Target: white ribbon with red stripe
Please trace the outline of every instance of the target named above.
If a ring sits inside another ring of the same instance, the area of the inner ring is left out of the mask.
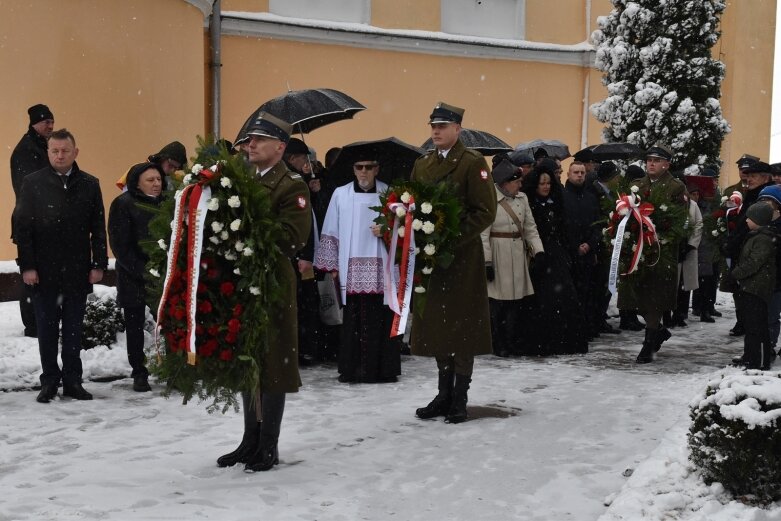
[[[415,208],[414,197],[410,196],[408,203],[398,202],[388,203],[388,209],[395,215],[389,254],[384,269],[384,284],[389,307],[395,313],[389,337],[393,337],[404,334],[409,316],[414,279],[415,263],[415,248],[414,231],[412,224]],[[403,219],[403,238],[401,260],[398,273],[395,264],[396,252],[398,247],[399,229],[401,219]],[[397,213],[400,208],[404,210],[403,218],[399,218]]]
[[[654,208],[650,203],[642,203],[638,195],[621,195],[616,202],[616,212],[623,217],[617,228],[610,266],[609,275],[609,289],[611,293],[615,294],[617,288],[618,270],[621,250],[623,245],[625,229],[629,221],[633,218],[638,222],[638,239],[627,271],[621,275],[633,274],[638,268],[643,249],[644,242],[651,244],[658,241],[654,224],[649,217]]]

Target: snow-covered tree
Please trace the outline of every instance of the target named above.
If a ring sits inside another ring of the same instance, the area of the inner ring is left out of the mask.
[[[607,86],[608,97],[590,107],[597,120],[607,124],[602,135],[607,142],[630,142],[646,148],[657,142],[667,143],[673,150],[675,167],[686,168],[696,165],[720,164],[720,149],[724,136],[731,129],[722,114],[719,100],[725,69],[724,63],[712,58],[711,49],[720,36],[719,17],[726,7],[722,0],[611,0],[614,8],[609,15],[598,18],[598,29],[591,35],[596,48],[596,67],[603,72],[603,84]]]

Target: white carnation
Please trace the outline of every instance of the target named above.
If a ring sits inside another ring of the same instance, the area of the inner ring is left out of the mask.
[[[412,226],[413,230],[418,231],[423,227],[423,222],[418,219],[414,219],[412,223]]]
[[[160,239],[159,241],[158,239],[158,244],[161,249],[165,251],[166,249],[167,251],[167,245],[164,239]]]
[[[668,208],[665,204],[661,204],[659,207],[661,211],[662,211],[666,212]]]
[[[235,245],[234,246],[236,251],[239,252],[243,251],[245,247],[244,243],[241,241],[236,241]]]
[[[232,261],[237,259],[237,256],[233,253],[229,251],[224,254],[224,258],[227,260],[228,260]]]
[[[233,271],[233,273],[237,275],[241,275],[240,269],[237,266]]]
[[[223,240],[227,240],[229,236],[229,233],[226,231],[222,231],[220,234],[220,238]]]
[[[250,247],[246,247],[243,251],[243,255],[248,257],[253,255],[254,252],[253,251]]]
[[[433,272],[433,268],[431,267],[425,266],[427,267],[423,267],[422,270],[421,270],[424,275],[428,275],[432,273]]]
[[[234,195],[235,196],[231,196],[228,200],[228,205],[232,208],[239,208],[241,205],[240,199],[238,196]]]
[[[421,212],[424,214],[429,214],[433,211],[433,206],[429,202],[425,202],[421,204]]]
[[[623,235],[623,236],[625,240],[629,240],[631,238],[631,234],[629,232],[625,232]]]
[[[213,244],[217,245],[221,242],[219,238],[215,236],[211,236],[209,239]]]
[[[421,248],[416,246],[414,250],[415,255],[421,254],[420,253],[421,249],[419,249]]]
[[[433,255],[436,251],[436,247],[432,244],[428,243],[424,248],[424,252],[428,255],[430,256]]]
[[[214,233],[218,233],[222,231],[224,227],[225,226],[221,223],[216,221],[211,223],[211,228]]]
[[[396,209],[396,215],[398,218],[402,218],[406,215],[406,211],[402,206],[398,206]]]
[[[192,174],[196,174],[195,175],[199,174],[202,169],[203,171],[203,166],[200,164],[194,164],[191,170]]]
[[[216,198],[210,198],[207,204],[207,207],[209,211],[217,211],[219,208],[219,200]]]
[[[221,186],[225,187],[226,188],[230,188],[232,185],[230,178],[226,177],[222,176],[224,177],[221,177],[220,182]]]
[[[422,286],[416,286],[413,290],[417,293],[425,293],[426,291],[426,289]]]
[[[160,276],[160,275],[159,271],[153,268],[149,270],[149,273],[155,277],[159,278]]]
[[[238,231],[241,225],[241,219],[236,219],[230,223],[230,229],[233,231]]]
[[[403,238],[405,234],[405,228],[399,228],[398,231],[398,236],[399,238]]]
[[[411,197],[411,196],[408,192],[404,192],[401,197],[401,201],[405,204],[407,204],[409,201]]]
[[[260,295],[261,292],[259,287],[254,286],[250,286],[249,289],[250,293],[254,295]]]
[[[188,174],[184,176],[182,181],[184,185],[190,184],[190,183],[192,179],[192,175],[190,174]]]
[[[434,232],[436,227],[435,224],[430,221],[427,221],[423,224],[422,229],[425,234],[430,234]]]
[[[632,185],[631,190],[634,193],[638,193],[639,191],[639,187],[637,186],[633,186]]]
[[[714,237],[717,237],[718,235],[718,231],[716,230],[714,230],[711,232]]]

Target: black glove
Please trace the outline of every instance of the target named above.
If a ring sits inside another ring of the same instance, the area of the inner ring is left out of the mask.
[[[686,244],[685,247],[681,247],[679,253],[679,257],[678,259],[679,263],[684,261],[690,251],[692,251],[696,249],[695,247],[689,244]]]
[[[486,277],[487,281],[491,282],[494,281],[495,277],[495,273],[494,268],[491,264],[487,264],[485,267],[486,273]]]
[[[539,252],[534,255],[533,261],[533,265],[534,269],[540,272],[544,271],[547,267],[547,258],[545,252]]]

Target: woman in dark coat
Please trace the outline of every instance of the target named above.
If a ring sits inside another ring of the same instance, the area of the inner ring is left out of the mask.
[[[148,238],[148,224],[154,214],[143,205],[158,206],[161,202],[162,183],[165,175],[160,166],[150,162],[136,164],[129,170],[126,183],[127,191],[116,198],[111,204],[108,222],[109,242],[116,259],[118,302],[123,311],[126,331],[128,359],[132,369],[133,389],[138,392],[151,391],[148,381],[148,371],[145,365],[143,328],[146,315],[145,288],[144,273],[148,258],[138,243]]]
[[[529,353],[542,355],[576,353],[586,353],[588,349],[588,333],[583,312],[571,276],[571,259],[567,249],[567,237],[563,204],[562,185],[555,177],[554,163],[542,162],[524,180],[523,192],[527,195],[545,253],[541,259],[535,258],[531,272],[531,277],[535,292],[527,326],[520,334],[533,337],[533,341],[523,343],[532,346],[533,351]]]

